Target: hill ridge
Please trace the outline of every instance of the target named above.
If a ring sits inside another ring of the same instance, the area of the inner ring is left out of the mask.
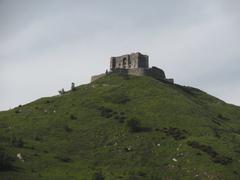
[[[240,108],[226,103],[198,89],[169,83],[146,76],[139,77],[121,74],[111,74],[88,84],[79,86],[73,91],[69,91],[60,96],[46,97],[8,111],[0,112],[0,137],[1,141],[0,150],[0,178],[11,179],[117,179],[191,179],[195,178],[202,179],[238,179],[240,175]]]

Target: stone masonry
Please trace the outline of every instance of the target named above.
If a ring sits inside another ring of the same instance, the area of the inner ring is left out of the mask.
[[[117,57],[111,57],[110,64],[110,69],[113,71],[117,69],[132,69],[145,68],[143,69],[149,68],[149,59],[147,55],[144,55],[140,53],[134,53],[130,54]]]
[[[174,80],[172,79],[167,79],[165,75],[164,71],[156,67],[153,67],[149,68],[149,57],[138,52],[137,53],[133,53],[121,56],[115,57],[111,57],[110,62],[110,72],[108,73],[119,73],[132,75],[139,76],[143,76],[145,75],[154,77],[155,79],[162,80],[167,82],[174,83]],[[102,77],[106,76],[106,73],[102,74],[100,74],[98,75],[92,76],[91,81],[94,81]]]

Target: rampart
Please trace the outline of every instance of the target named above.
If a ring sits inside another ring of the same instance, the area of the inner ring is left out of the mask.
[[[119,73],[137,76],[143,76],[145,75],[150,76],[156,79],[166,81],[170,83],[174,83],[174,80],[172,79],[167,79],[163,70],[159,68],[152,66],[154,67],[149,68],[148,61],[148,56],[140,53],[134,53],[130,54],[116,57],[111,57],[110,62],[110,72],[93,76],[92,75],[91,81],[94,81],[105,76],[110,73]]]

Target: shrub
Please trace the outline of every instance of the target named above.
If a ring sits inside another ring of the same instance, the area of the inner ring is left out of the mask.
[[[11,162],[13,159],[1,149],[0,152],[0,171],[2,171],[11,170],[13,167],[11,163]]]
[[[71,114],[70,117],[71,120],[76,120],[77,118],[75,115]]]
[[[163,128],[163,132],[168,136],[170,136],[174,138],[176,140],[181,140],[186,138],[187,132],[186,130],[182,130],[177,128],[169,127],[171,128]]]
[[[69,157],[63,156],[55,156],[55,158],[63,162],[68,163],[72,161]]]
[[[75,91],[76,90],[75,83],[72,82],[71,87],[71,91]]]
[[[33,138],[35,139],[33,140],[40,141],[42,140],[42,137],[39,135],[38,134],[34,134]]]
[[[105,73],[107,76],[109,74],[108,70],[106,70]]]
[[[73,131],[67,124],[65,127],[64,125],[64,130],[67,132],[72,132]]]
[[[107,118],[111,118],[113,115],[113,110],[112,109],[101,106],[100,108],[99,106],[98,110],[101,112],[101,116]]]
[[[123,95],[121,96],[119,96],[119,97],[115,99],[115,103],[120,104],[125,104],[129,101],[131,100],[127,97],[129,96]]]
[[[129,80],[130,78],[130,76],[128,74],[124,73],[120,73],[119,75],[125,80]]]
[[[104,180],[105,179],[101,172],[97,172],[93,174],[92,180]]]
[[[65,94],[65,91],[63,87],[60,91],[58,91],[60,95],[61,95]]]
[[[136,120],[132,119],[128,121],[127,120],[127,125],[131,132],[139,132],[141,128],[140,126],[140,122]]]
[[[108,101],[115,104],[125,104],[130,101],[129,97],[125,94],[121,92],[115,92],[110,94],[106,96],[105,97],[106,101]]]
[[[115,112],[113,113],[114,115],[114,119],[118,121],[120,123],[124,123],[126,118],[125,113],[124,112],[120,112],[120,113]]]
[[[21,148],[24,146],[24,141],[20,138],[13,137],[11,141],[11,143],[14,147]]]
[[[218,114],[217,118],[219,118],[221,120],[225,120],[225,121],[230,119],[226,117],[225,118],[222,114]]]
[[[21,113],[22,110],[21,109],[17,109],[16,108],[15,113]]]
[[[130,130],[130,132],[148,132],[152,130],[151,128],[146,127],[142,127],[140,122],[138,120],[132,119],[127,121],[127,125]]]
[[[225,156],[223,156],[217,153],[212,147],[207,145],[201,144],[199,142],[193,141],[189,141],[187,142],[188,146],[189,146],[195,149],[197,149],[201,151],[206,153],[207,155],[211,157],[213,162],[216,163],[223,165],[228,165],[226,164],[232,163],[233,159]]]
[[[50,100],[46,100],[45,103],[46,104],[48,104],[52,102]]]

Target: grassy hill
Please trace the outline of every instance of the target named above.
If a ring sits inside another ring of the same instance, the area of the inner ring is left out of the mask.
[[[45,179],[81,179],[85,180],[92,179],[99,180],[108,179],[113,180],[122,179],[126,180],[153,179],[240,179],[240,108],[226,103],[197,89],[183,86],[170,84],[156,80],[150,77],[138,77],[113,74],[89,84],[77,87],[75,91],[70,91],[61,96],[42,98],[36,101],[5,112],[0,112],[0,179]]]

